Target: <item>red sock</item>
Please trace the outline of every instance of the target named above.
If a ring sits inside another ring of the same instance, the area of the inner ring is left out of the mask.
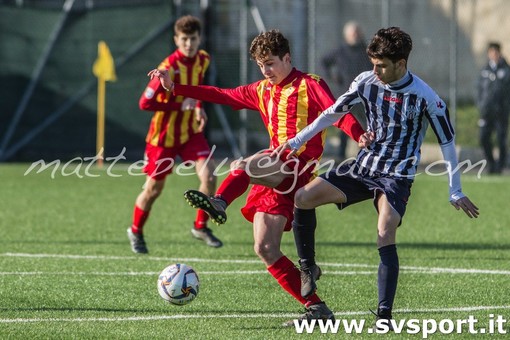
[[[250,183],[250,178],[248,174],[245,170],[241,169],[234,169],[230,173],[221,184],[216,193],[217,196],[221,196],[222,199],[226,201],[228,206],[233,201],[244,193],[247,189]]]
[[[141,209],[137,206],[135,205],[134,209],[133,218],[133,222],[131,228],[132,232],[135,233],[143,233],[143,227],[149,215],[150,211],[145,211]]]
[[[279,259],[272,265],[267,268],[269,272],[278,282],[285,290],[306,307],[321,302],[321,300],[315,293],[306,299],[301,296],[301,285],[300,274],[299,269],[295,266],[293,262],[289,260],[286,256],[283,256]]]
[[[203,210],[199,209],[197,212],[196,217],[194,224],[195,229],[202,229],[207,227],[207,222],[209,218],[209,215]]]

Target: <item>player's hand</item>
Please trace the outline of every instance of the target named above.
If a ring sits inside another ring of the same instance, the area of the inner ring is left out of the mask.
[[[463,197],[455,201],[451,201],[451,204],[458,210],[462,209],[466,214],[468,217],[473,218],[477,218],[479,215],[479,211],[478,207],[473,204],[468,197]]]
[[[276,147],[271,154],[271,157],[278,156],[276,157],[281,158],[282,155],[285,150],[290,149],[291,149],[290,153],[286,156],[289,157],[291,157],[295,155],[297,151],[297,150],[291,148],[288,142],[286,142]]]
[[[191,110],[195,109],[197,102],[197,100],[192,98],[185,98],[182,103],[181,108],[181,110],[185,111],[186,110]]]
[[[162,86],[165,90],[169,91],[173,90],[174,84],[174,83],[170,78],[170,76],[168,70],[152,69],[154,70],[149,71],[148,76],[152,79],[155,77],[159,78],[160,82]]]
[[[208,118],[206,113],[204,109],[200,108],[195,108],[195,119],[199,122],[198,131],[202,133],[206,125]]]
[[[361,148],[365,148],[372,144],[375,139],[375,133],[372,131],[368,132],[366,132],[360,136],[358,143],[358,146]]]

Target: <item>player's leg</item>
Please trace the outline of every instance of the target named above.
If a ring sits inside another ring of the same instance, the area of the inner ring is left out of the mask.
[[[306,312],[300,319],[334,319],[334,315],[324,302],[315,294],[306,299],[301,296],[300,291],[300,272],[293,262],[282,253],[280,248],[282,236],[288,219],[282,215],[274,215],[261,212],[257,212],[254,216],[253,224],[254,230],[254,251],[265,264],[269,272],[277,281],[281,287],[302,304],[306,307]],[[284,323],[284,326],[293,326],[293,321]]]
[[[192,135],[187,143],[181,146],[179,151],[179,155],[183,161],[195,163],[195,170],[200,183],[197,192],[207,197],[211,196],[214,192],[216,188],[215,163],[212,157],[211,150],[203,133],[198,133]],[[203,241],[209,246],[218,248],[222,246],[222,242],[214,236],[212,230],[207,227],[207,223],[209,216],[205,210],[197,209],[195,220],[191,229],[192,236]]]
[[[275,157],[271,157],[269,153],[258,153],[247,158],[233,162],[231,165],[231,170],[229,174],[220,185],[214,197],[210,197],[194,190],[189,190],[185,192],[185,198],[193,207],[205,210],[216,224],[222,224],[226,222],[227,217],[225,211],[227,207],[236,199],[246,192],[250,184],[261,184],[270,187],[275,187],[282,182],[283,179],[289,176],[281,171],[284,166],[283,162]]]
[[[131,226],[128,229],[128,237],[130,241],[132,250],[135,253],[148,253],[148,251],[145,240],[144,241],[143,230],[144,226],[149,216],[153,204],[160,195],[164,187],[165,182],[165,178],[158,180],[147,176],[145,184],[142,190],[137,197],[135,203],[133,214],[133,218]]]
[[[494,123],[492,118],[488,117],[485,119],[479,119],[480,131],[480,143],[483,150],[485,158],[486,158],[490,173],[494,173],[496,169],[495,168],[495,162],[493,156],[493,151],[492,134],[494,127]]]
[[[216,187],[216,177],[214,176],[215,164],[213,160],[209,158],[201,158],[196,161],[196,170],[200,183],[198,190],[205,195],[209,196],[213,195]],[[208,214],[200,208],[197,213],[193,228],[191,229],[192,235],[196,238],[204,241],[209,246],[217,248],[223,245],[220,239],[215,236],[210,228],[207,227]]]
[[[378,270],[378,293],[379,301],[377,311],[377,319],[392,319],[392,311],[394,300],[396,294],[399,271],[399,260],[396,245],[396,232],[401,220],[401,214],[390,204],[386,195],[381,193],[378,196],[375,203],[379,212],[378,221],[378,230],[377,245],[380,258],[380,262]]]
[[[496,134],[499,152],[499,157],[496,168],[496,173],[500,173],[506,168],[507,151],[508,129],[509,113],[507,112],[501,112],[499,121],[496,127]]]
[[[302,296],[306,297],[314,293],[316,289],[316,280],[320,279],[321,271],[315,262],[315,243],[316,215],[315,208],[328,203],[344,203],[346,198],[343,192],[320,176],[297,191],[295,198],[295,203],[293,227],[294,236],[301,270],[301,281],[302,287],[301,292]]]
[[[134,209],[132,225],[128,229],[128,235],[131,245],[132,251],[136,253],[146,253],[148,252],[143,235],[143,228],[149,216],[152,206],[163,190],[166,176],[171,173],[174,164],[175,150],[168,148],[153,146],[147,143],[145,152],[147,159],[147,163],[144,168],[144,172],[147,174],[146,181],[142,190],[136,199]]]

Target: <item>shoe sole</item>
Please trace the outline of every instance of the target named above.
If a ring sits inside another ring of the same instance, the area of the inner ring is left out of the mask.
[[[211,219],[216,225],[220,225],[225,223],[227,219],[226,213],[217,211],[212,205],[210,201],[208,196],[198,191],[192,190],[184,192],[184,196],[189,205],[197,209],[201,209],[205,211],[209,215]]]

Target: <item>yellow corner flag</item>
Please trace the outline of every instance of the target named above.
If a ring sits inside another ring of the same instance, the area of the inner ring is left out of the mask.
[[[103,40],[98,43],[98,57],[95,62],[93,66],[93,73],[97,78],[101,78],[106,81],[116,81],[115,67],[113,58],[109,49],[107,45]]]
[[[115,67],[113,58],[108,47],[104,41],[100,41],[98,44],[98,57],[94,63],[92,72],[98,79],[97,117],[97,127],[96,150],[96,157],[98,157],[98,166],[102,167],[103,163],[104,153],[105,118],[105,81],[116,81]]]

